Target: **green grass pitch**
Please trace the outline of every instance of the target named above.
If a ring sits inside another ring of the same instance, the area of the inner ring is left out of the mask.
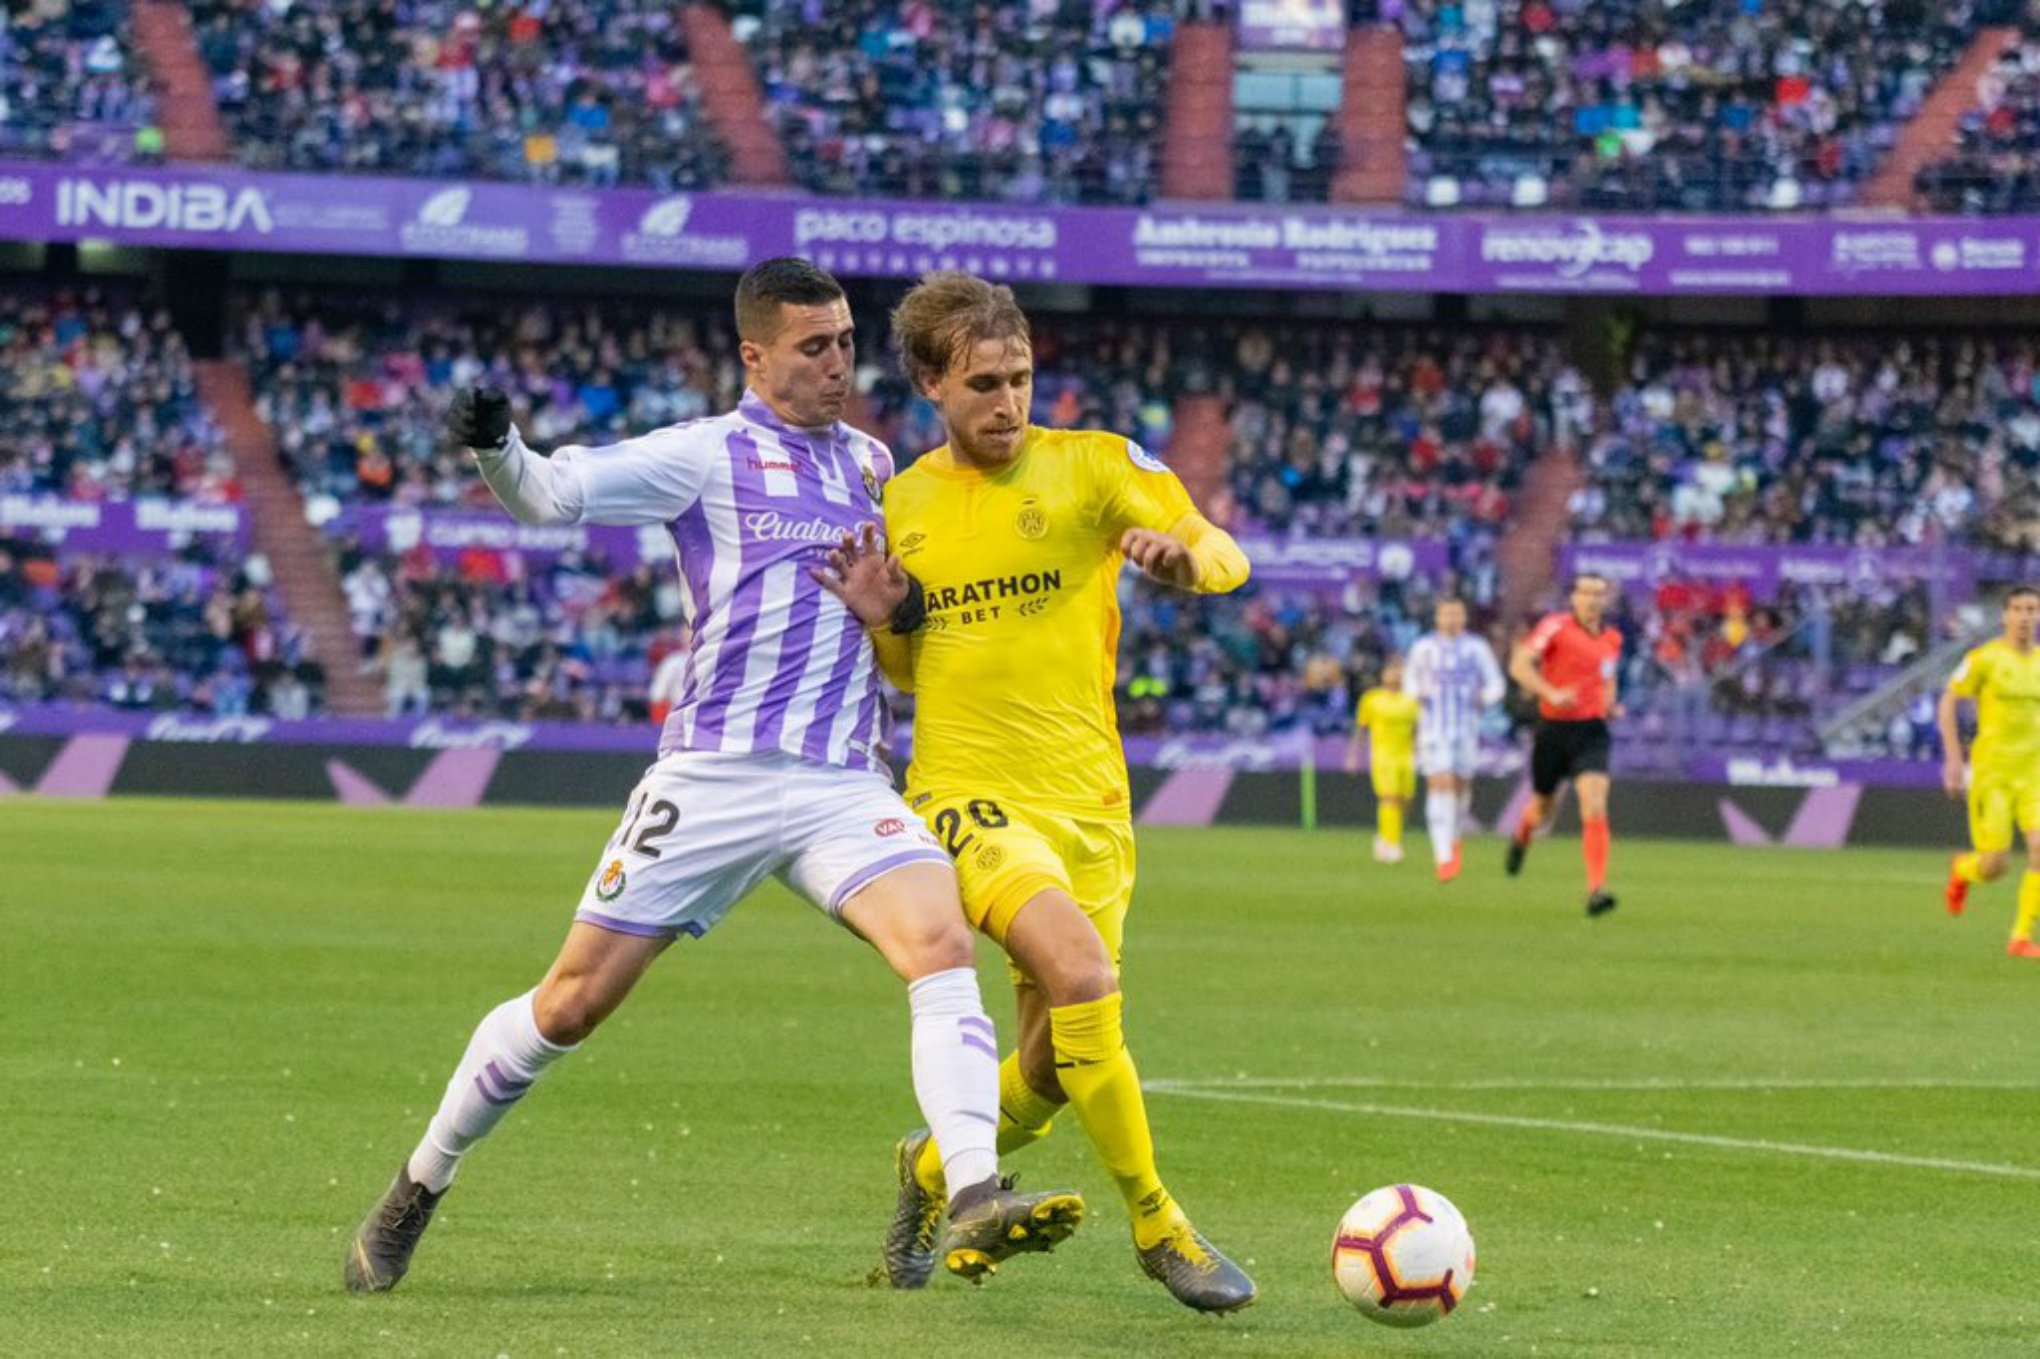
[[[1116,1199],[1072,1120],[1010,1163],[1031,1184],[1081,1187],[1094,1214],[1062,1252],[1016,1261],[981,1291],[942,1277],[926,1294],[894,1296],[862,1286],[891,1197],[889,1145],[913,1123],[904,996],[874,956],[775,887],[702,942],[682,942],[587,1049],[558,1067],[470,1163],[397,1293],[357,1300],[339,1289],[342,1243],[417,1136],[476,1019],[539,977],[612,819],[599,813],[440,813],[144,800],[81,805],[13,799],[0,807],[0,1354],[886,1355],[927,1354],[1486,1356],[2028,1355],[2040,1342],[2030,1276],[2040,1169],[2035,966],[2002,955],[2009,889],[1978,891],[1968,919],[1949,921],[1938,902],[1943,859],[1920,852],[1805,853],[1617,841],[1618,913],[1582,919],[1575,842],[1540,844],[1522,880],[1503,879],[1496,841],[1470,844],[1468,875],[1448,890],[1430,882],[1421,837],[1400,869],[1372,865],[1362,834],[1232,830],[1147,832],[1127,966],[1130,1029],[1170,1183],[1201,1226],[1254,1270],[1263,1300],[1227,1323],[1190,1316],[1136,1272]],[[1400,1179],[1424,1182],[1456,1199],[1480,1244],[1479,1280],[1459,1314],[1421,1333],[1372,1328],[1333,1294],[1327,1251],[1337,1217],[1361,1191]],[[1002,1026],[1011,1003],[988,945],[984,968]]]

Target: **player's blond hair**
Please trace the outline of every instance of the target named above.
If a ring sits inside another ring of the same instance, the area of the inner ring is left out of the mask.
[[[908,292],[891,314],[893,344],[910,383],[918,390],[941,380],[953,364],[978,343],[988,340],[1014,342],[1031,349],[1031,334],[1028,322],[1011,289],[957,270],[929,272]]]

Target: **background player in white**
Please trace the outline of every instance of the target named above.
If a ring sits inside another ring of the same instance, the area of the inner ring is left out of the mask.
[[[879,488],[894,470],[885,446],[841,423],[854,359],[853,322],[841,288],[826,272],[795,258],[758,265],[739,282],[735,308],[748,387],[738,410],[600,448],[566,447],[547,459],[523,447],[502,393],[471,388],[456,395],[447,424],[455,441],[473,451],[491,491],[524,524],[667,524],[675,540],[695,633],[686,679],[650,767],[589,879],[564,945],[538,987],[497,1007],[479,1025],[422,1140],[352,1240],[343,1275],[350,1291],[395,1287],[463,1155],[519,1101],[548,1066],[579,1044],[620,1004],[653,960],[680,934],[699,938],[768,875],[774,875],[875,947],[909,985],[915,1094],[945,1156],[950,1224],[942,1255],[951,1270],[976,1279],[1014,1251],[1046,1248],[1075,1228],[1083,1203],[1072,1194],[1017,1195],[997,1180],[998,1048],[973,969],[973,946],[951,862],[894,790],[880,753],[885,715],[867,631],[810,574],[824,552],[855,527],[878,520]]]
[[[1439,881],[1450,882],[1461,870],[1460,835],[1470,800],[1478,749],[1478,734],[1483,713],[1503,698],[1507,684],[1494,653],[1484,640],[1467,632],[1467,611],[1463,601],[1448,596],[1437,601],[1433,631],[1418,639],[1407,656],[1403,676],[1404,692],[1419,700],[1417,752],[1419,770],[1426,779],[1426,819]]]

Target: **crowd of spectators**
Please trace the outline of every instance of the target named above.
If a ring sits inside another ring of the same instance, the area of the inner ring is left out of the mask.
[[[2028,22],[2019,42],[2004,52],[1978,80],[1974,103],[1957,124],[1952,155],[1922,167],[1914,184],[1929,210],[1947,213],[1996,214],[2040,211],[2040,27]]]
[[[157,559],[60,551],[35,539],[0,536],[0,702],[98,704],[124,710],[198,712],[222,717],[265,716],[296,719],[316,713],[322,702],[323,672],[308,654],[304,637],[284,619],[264,559],[201,542]]]
[[[1383,10],[1404,29],[1411,147],[1409,201],[1434,207],[1513,206],[1656,211],[1813,209],[1845,205],[1982,23],[2006,6],[1999,0],[1860,0],[1696,0],[1672,6],[1652,0],[1530,0],[1505,6],[1489,0],[1401,0]]]
[[[474,547],[447,561],[419,542],[399,551],[370,552],[351,538],[338,543],[338,562],[360,664],[381,676],[388,718],[434,714],[527,721],[636,722],[648,721],[654,676],[666,655],[685,649],[688,637],[676,575],[664,562],[619,571],[597,558],[571,552],[552,559],[529,559],[522,554]]]
[[[472,5],[460,0],[416,0],[400,5],[378,0],[195,0],[191,7],[200,51],[215,79],[215,96],[244,164],[258,167],[436,177],[457,175],[569,185],[640,184],[666,190],[705,187],[724,178],[728,156],[705,121],[676,5],[657,0],[605,0],[589,4]]]
[[[59,495],[78,500],[118,500],[153,494],[213,502],[239,499],[240,492],[221,432],[198,398],[190,355],[167,313],[92,287],[49,289],[32,286],[0,288],[0,493]]]
[[[72,160],[130,161],[160,159],[164,148],[151,83],[129,44],[128,4],[123,0],[46,0],[9,5],[4,27],[0,27],[0,153]]]
[[[2022,337],[1918,334],[1781,335],[1691,332],[1643,333],[1632,348],[1625,380],[1600,407],[1583,450],[1586,480],[1572,501],[1577,536],[1621,540],[1680,538],[1738,543],[1830,543],[1875,548],[1953,542],[2018,551],[2040,550],[2040,347]]]
[[[826,194],[1069,203],[1142,203],[1154,195],[1175,7],[1169,0],[1036,0],[1008,5],[948,0],[764,0],[758,14],[738,21],[795,176],[810,191]]]
[[[307,495],[323,502],[366,502],[418,506],[493,505],[473,468],[442,436],[445,406],[457,388],[484,381],[508,391],[518,403],[520,427],[534,446],[611,442],[633,433],[729,409],[741,394],[744,379],[729,324],[719,308],[657,310],[590,303],[476,302],[413,306],[394,300],[348,302],[323,293],[289,297],[273,292],[245,298],[236,327],[240,350],[253,370],[258,412],[269,423]]]

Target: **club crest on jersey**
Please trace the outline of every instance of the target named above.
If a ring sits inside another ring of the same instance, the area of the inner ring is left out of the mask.
[[[1016,518],[1016,528],[1021,537],[1030,540],[1038,540],[1047,536],[1049,525],[1046,513],[1034,502],[1030,500],[1023,505]]]
[[[611,861],[598,880],[595,890],[597,898],[605,903],[615,901],[623,892],[627,884],[626,874],[621,859]]]
[[[1150,472],[1161,473],[1169,471],[1167,465],[1146,450],[1134,440],[1126,439],[1128,456],[1135,466]]]
[[[867,466],[862,469],[862,479],[868,495],[873,504],[879,504],[882,499],[882,488],[874,469]]]

